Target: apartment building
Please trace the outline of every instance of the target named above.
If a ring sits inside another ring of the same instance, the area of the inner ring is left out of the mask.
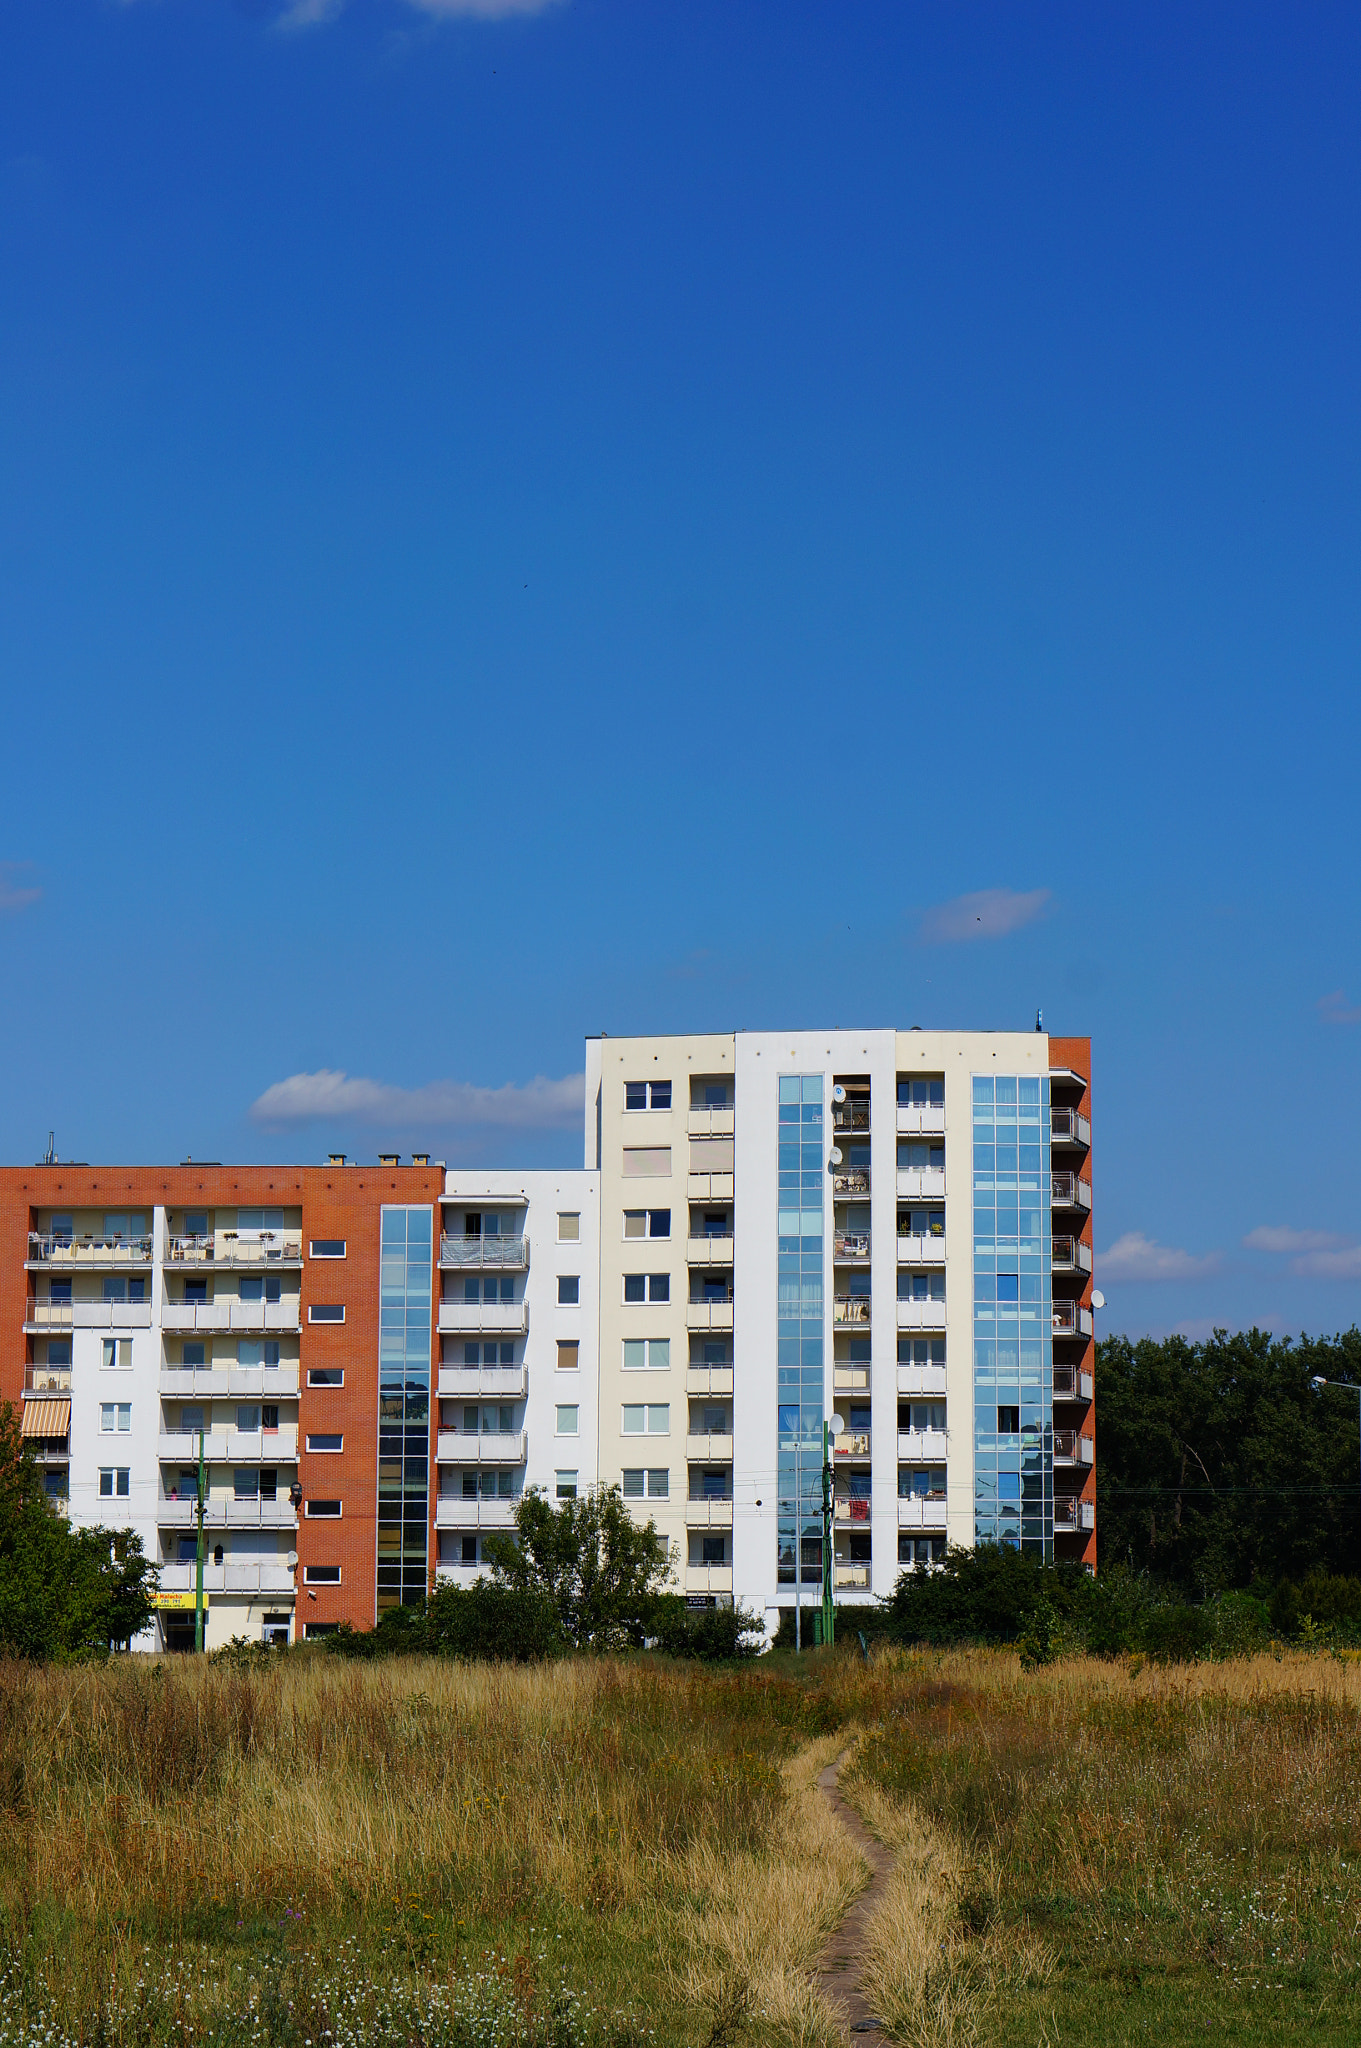
[[[584,1168],[552,1173],[446,1171],[423,1155],[311,1167],[18,1168],[0,1171],[0,1398],[19,1404],[48,1489],[80,1524],[135,1530],[161,1573],[158,1618],[144,1648],[192,1643],[200,1440],[206,1472],[208,1641],[319,1634],[483,1571],[485,1536],[508,1528],[527,1485],[563,1500],[603,1479],[659,1527],[688,1598],[742,1602],[768,1619],[821,1596],[824,1423],[831,1428],[833,1585],[840,1602],[885,1596],[904,1565],[939,1561],[947,1544],[999,1539],[1095,1566],[1090,1040],[1033,1033],[939,1033],[917,1029],[603,1038],[586,1042]]]

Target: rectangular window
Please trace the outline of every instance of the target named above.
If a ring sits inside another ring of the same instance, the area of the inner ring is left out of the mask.
[[[671,1209],[641,1209],[623,1212],[623,1235],[626,1240],[648,1238],[669,1239],[671,1235]]]
[[[900,1106],[927,1107],[944,1107],[944,1079],[929,1080],[924,1078],[910,1080],[900,1079],[897,1084],[897,1101]]]
[[[341,1517],[341,1501],[337,1499],[307,1499],[305,1507],[306,1518],[332,1519]]]
[[[625,1108],[629,1110],[640,1110],[650,1108],[656,1110],[667,1110],[671,1109],[672,1089],[671,1081],[625,1082]]]
[[[560,1436],[576,1436],[579,1432],[579,1406],[572,1404],[558,1404],[556,1410],[556,1433]]]
[[[344,1324],[346,1311],[344,1304],[314,1304],[309,1307],[309,1321],[314,1324]]]
[[[669,1469],[659,1469],[649,1468],[647,1475],[647,1490],[649,1498],[658,1499],[669,1499]]]
[[[72,1362],[72,1338],[47,1339],[46,1350],[46,1362],[49,1367],[70,1366]]]
[[[899,1140],[897,1147],[897,1162],[899,1170],[944,1170],[944,1144]]]
[[[309,1255],[312,1260],[331,1259],[344,1259],[346,1255],[346,1239],[311,1239],[309,1246]]]
[[[343,1451],[343,1433],[314,1433],[308,1432],[306,1439],[307,1450],[312,1453],[339,1453]]]
[[[721,1566],[725,1563],[726,1537],[706,1535],[702,1537],[702,1563],[707,1566]]]
[[[307,1375],[307,1384],[309,1388],[338,1388],[344,1386],[344,1368],[323,1368],[309,1367]]]
[[[623,1275],[623,1299],[625,1303],[639,1303],[650,1301],[655,1303],[668,1302],[670,1298],[668,1274],[639,1274]]]
[[[102,1339],[102,1368],[107,1369],[130,1370],[132,1366],[132,1340],[127,1338],[117,1339]]]
[[[254,1467],[234,1468],[233,1475],[233,1488],[234,1498],[239,1501],[258,1500],[260,1489],[258,1470]]]
[[[558,1228],[557,1234],[559,1242],[578,1242],[580,1237],[580,1212],[558,1212],[557,1220]]]
[[[237,1211],[237,1227],[239,1235],[254,1236],[278,1234],[283,1228],[283,1209],[244,1208]]]
[[[561,1342],[557,1343],[557,1370],[575,1371],[579,1369],[579,1344],[575,1342]]]
[[[73,1216],[69,1214],[59,1214],[53,1213],[50,1225],[50,1234],[55,1244],[69,1246],[73,1235]]]
[[[181,1363],[184,1368],[203,1368],[206,1363],[206,1347],[202,1341],[185,1341],[181,1348]]]
[[[576,1471],[557,1470],[555,1476],[555,1493],[558,1500],[576,1500],[578,1491],[578,1475]]]
[[[245,1366],[258,1366],[277,1368],[280,1362],[280,1347],[278,1341],[270,1341],[243,1339],[237,1342],[237,1364]]]
[[[128,1498],[130,1491],[130,1471],[126,1468],[102,1468],[99,1472],[99,1494],[101,1498]]]
[[[671,1173],[671,1147],[624,1147],[622,1169],[624,1177],[669,1177]]]
[[[645,1473],[643,1468],[625,1468],[622,1475],[622,1491],[625,1498],[643,1498],[645,1493]]]
[[[623,1346],[623,1365],[625,1370],[668,1370],[670,1365],[670,1339],[637,1339],[625,1340]]]
[[[558,1279],[557,1297],[559,1305],[578,1305],[580,1280],[578,1275],[559,1274]]]
[[[669,1434],[669,1404],[626,1404],[622,1411],[622,1434]]]
[[[338,1585],[341,1581],[341,1568],[337,1565],[308,1564],[304,1568],[304,1576],[306,1584],[319,1585]]]
[[[236,1429],[238,1433],[249,1434],[259,1433],[261,1425],[261,1412],[259,1406],[249,1405],[238,1405],[236,1412]]]

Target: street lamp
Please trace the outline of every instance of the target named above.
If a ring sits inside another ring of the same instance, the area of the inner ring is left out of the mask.
[[[1332,1381],[1321,1375],[1313,1375],[1310,1380],[1311,1389],[1316,1393],[1330,1386],[1337,1390],[1351,1391],[1358,1395],[1358,1416],[1359,1438],[1361,1438],[1361,1384],[1349,1382]],[[1359,1484],[1361,1484],[1361,1468],[1359,1468]]]

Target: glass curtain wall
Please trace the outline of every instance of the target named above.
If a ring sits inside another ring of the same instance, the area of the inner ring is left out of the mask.
[[[381,1226],[381,1302],[377,1571],[377,1604],[379,1612],[400,1604],[417,1605],[426,1597],[428,1573],[428,1504],[433,1240],[431,1207],[383,1207]]]
[[[973,1078],[974,1352],[975,1426],[975,1533],[977,1542],[1005,1541],[1049,1558],[1053,1554],[1051,1216],[1050,1102],[1048,1077],[988,1076]]]
[[[797,1556],[802,1584],[820,1586],[822,1573],[822,1428],[825,1411],[824,1348],[824,1209],[826,1174],[823,1075],[785,1075],[779,1078],[778,1180],[778,1475],[777,1564],[779,1584],[795,1585]]]

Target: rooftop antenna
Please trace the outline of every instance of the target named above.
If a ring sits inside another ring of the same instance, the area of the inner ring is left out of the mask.
[[[54,1132],[50,1130],[47,1149],[43,1163],[46,1167],[57,1164],[54,1141]]]

